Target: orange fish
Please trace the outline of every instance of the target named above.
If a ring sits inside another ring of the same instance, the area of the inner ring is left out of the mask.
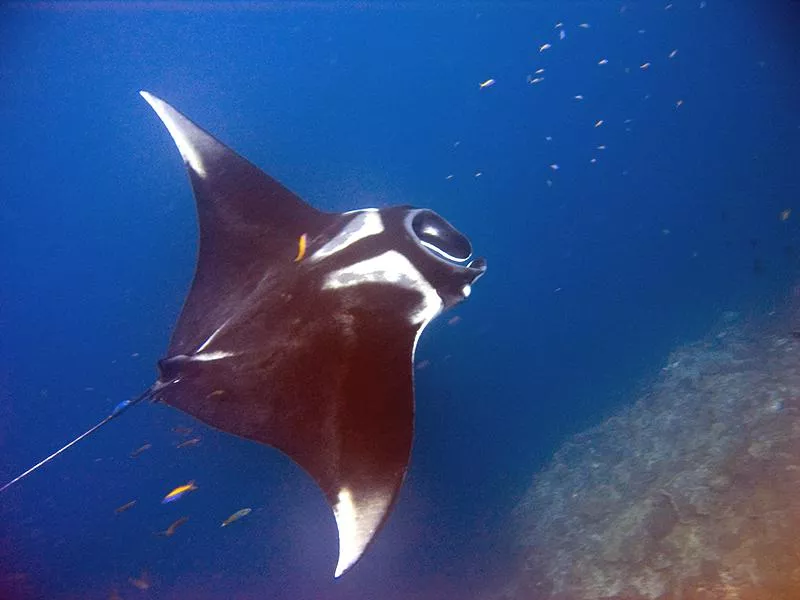
[[[133,451],[129,454],[130,458],[135,458],[139,455],[152,447],[152,444],[148,443],[145,443],[145,444]]]
[[[116,508],[114,512],[118,515],[130,509],[136,504],[136,500],[133,500],[123,505]]]
[[[151,584],[149,576],[147,572],[143,571],[137,579],[132,577],[128,579],[129,583],[141,591],[145,591],[149,589]]]
[[[187,516],[182,516],[171,524],[166,530],[156,533],[159,535],[169,537],[173,535],[179,527],[185,523],[189,520]]]

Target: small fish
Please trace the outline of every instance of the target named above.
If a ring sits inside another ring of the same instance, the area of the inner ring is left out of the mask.
[[[604,150],[606,149],[606,145],[598,145],[597,148],[599,150]]]
[[[671,59],[675,57],[677,55],[678,51],[676,48],[669,53],[668,58]]]
[[[779,217],[781,221],[787,221],[790,217],[792,210],[791,208],[783,210],[780,214]]]
[[[681,99],[680,99],[676,101],[676,108],[677,108],[683,105],[684,101]]]
[[[602,59],[598,61],[598,65],[604,65],[608,64],[609,61],[605,58]]]
[[[152,447],[152,444],[148,443],[145,443],[140,447],[130,453],[129,456],[131,458],[135,458]]]
[[[584,99],[584,96],[580,94],[574,96],[574,99],[580,101]]]
[[[564,40],[566,37],[566,33],[564,29],[561,29],[559,32],[559,38],[560,40]]]
[[[537,75],[540,75],[544,73],[545,71],[545,69],[544,68],[540,68],[535,71],[536,76]]]
[[[552,47],[550,43],[544,43],[546,44],[542,44],[539,48],[539,51],[540,53],[551,48]]]
[[[232,514],[223,521],[220,527],[225,527],[230,524],[248,515],[252,512],[252,508],[244,508],[239,510]]]
[[[180,526],[184,524],[189,520],[187,516],[182,516],[171,524],[169,526],[166,530],[157,533],[157,535],[165,536],[170,537],[175,533]]]
[[[162,501],[162,504],[172,502],[179,499],[186,494],[191,491],[198,489],[193,480],[186,484],[176,487],[165,496]]]
[[[542,82],[543,80],[544,82],[544,77],[537,77],[529,80],[529,83],[532,84],[537,84]]]
[[[196,445],[201,442],[201,438],[197,437],[183,441],[176,445],[178,449]]]
[[[492,86],[496,83],[495,79],[490,78],[480,83],[479,84],[479,88],[482,89],[488,88]]]
[[[560,167],[559,165],[554,163],[554,164],[549,165],[550,169],[554,171],[556,171],[560,169]]]
[[[596,121],[594,125],[595,128],[597,128],[603,125],[604,124],[604,120],[600,119],[601,120]]]
[[[149,575],[146,571],[143,571],[138,578],[132,578],[132,577],[128,579],[129,583],[141,591],[145,591],[149,589],[151,585]]]
[[[173,432],[178,434],[181,435],[188,435],[192,433],[193,429],[188,427],[178,426],[176,426],[172,428]]]
[[[303,233],[300,237],[298,241],[298,251],[296,257],[294,258],[294,262],[300,262],[304,257],[306,252],[307,246],[307,234]]]
[[[216,398],[224,395],[226,391],[219,389],[217,389],[210,393],[206,396],[207,399]],[[191,433],[191,430],[189,430],[189,433]]]
[[[448,325],[453,326],[457,324],[461,321],[461,317],[457,315],[450,318],[447,322]]]
[[[136,500],[133,500],[129,502],[116,508],[114,512],[118,515],[123,513],[130,509],[136,504]]]
[[[642,64],[641,64],[639,68],[642,70],[644,70],[648,69],[651,65],[651,63],[650,62],[646,62]]]
[[[578,25],[581,28],[586,29],[590,28],[590,24],[588,23],[582,23]]]

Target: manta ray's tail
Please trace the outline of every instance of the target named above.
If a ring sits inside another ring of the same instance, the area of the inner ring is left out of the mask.
[[[129,408],[147,399],[152,398],[158,388],[158,384],[156,384],[134,399],[130,399],[119,403],[109,415],[82,434],[36,464],[7,483],[0,487],[0,492],[3,492],[17,482],[23,479],[52,460],[66,450],[83,439],[87,437],[112,420],[119,416]]]

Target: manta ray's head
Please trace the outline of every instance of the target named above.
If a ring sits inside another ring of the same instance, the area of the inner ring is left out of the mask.
[[[435,212],[429,209],[405,207],[407,211],[404,221],[405,227],[411,239],[426,256],[425,264],[436,274],[428,277],[435,279],[437,291],[443,302],[443,308],[447,309],[470,295],[472,284],[485,273],[487,266],[486,260],[482,257],[471,260],[473,252],[469,239],[446,220]]]

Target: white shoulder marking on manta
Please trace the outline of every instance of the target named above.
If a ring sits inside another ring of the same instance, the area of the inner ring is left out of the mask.
[[[223,351],[216,351],[214,352],[200,353],[190,356],[190,360],[194,361],[205,362],[213,361],[231,357],[235,356],[235,353],[231,352]]]
[[[185,163],[195,171],[200,177],[205,178],[206,172],[200,156],[192,143],[185,135],[179,124],[175,120],[172,114],[174,111],[168,104],[146,91],[142,90],[139,93],[151,106],[165,125],[173,139]]]
[[[378,210],[373,208],[344,213],[355,215],[338,234],[316,251],[309,260],[316,262],[324,259],[340,251],[358,241],[367,237],[377,235],[384,231],[382,219]]]
[[[336,579],[340,576],[356,562],[363,553],[366,546],[372,538],[385,513],[387,508],[391,502],[391,496],[379,492],[369,499],[354,499],[349,488],[343,487],[337,495],[337,503],[333,508],[339,534],[339,556],[335,573]]]
[[[416,325],[428,322],[441,311],[443,304],[442,300],[434,288],[404,255],[394,250],[390,250],[374,257],[332,272],[325,278],[322,289],[337,289],[372,283],[382,283],[392,285],[419,292],[423,298],[419,306],[409,317],[411,324]]]

